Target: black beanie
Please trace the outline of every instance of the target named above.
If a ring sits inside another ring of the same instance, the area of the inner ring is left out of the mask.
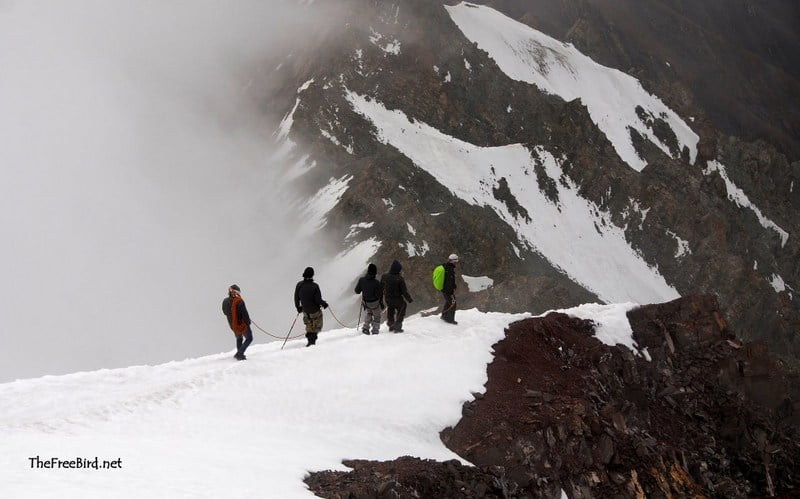
[[[368,266],[367,273],[367,275],[370,275],[375,276],[377,273],[377,268],[375,264],[370,263]]]
[[[303,278],[312,278],[314,275],[314,269],[311,267],[307,267],[304,271],[302,275]]]
[[[234,290],[238,292],[242,291],[241,290],[239,286],[235,284],[232,284],[229,288],[229,289]]]

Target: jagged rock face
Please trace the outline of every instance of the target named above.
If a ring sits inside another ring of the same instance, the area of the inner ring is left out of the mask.
[[[653,497],[710,495],[732,497],[796,492],[800,483],[795,464],[800,457],[800,448],[796,441],[800,407],[788,397],[786,377],[761,343],[741,345],[728,330],[714,298],[700,296],[632,310],[628,314],[638,345],[650,353],[652,362],[636,356],[623,346],[609,347],[591,337],[592,323],[558,314],[520,322],[510,326],[505,340],[496,345],[496,359],[490,366],[486,395],[465,406],[465,416],[456,427],[443,433],[443,440],[456,452],[480,466],[504,466],[509,476],[534,496],[554,497],[552,487],[541,488],[543,483],[558,483],[572,497],[646,496]]]
[[[516,497],[512,490],[513,486],[504,475],[503,469],[497,467],[482,469],[466,466],[457,461],[439,462],[405,456],[391,462],[376,462],[360,460],[347,460],[342,463],[354,470],[350,472],[324,472],[311,474],[305,481],[311,491],[320,497],[331,498],[365,499],[462,498],[488,499]]]
[[[358,463],[355,473],[315,473],[306,481],[323,497],[378,497],[379,484],[392,484],[401,497],[434,497],[419,492],[444,487],[460,479],[463,494],[451,497],[473,497],[477,488],[497,494],[493,484],[503,483],[505,497],[562,497],[562,490],[571,498],[612,497],[745,497],[788,494],[800,492],[800,475],[795,464],[800,461],[800,403],[788,396],[790,382],[762,342],[742,343],[733,334],[712,296],[692,296],[667,303],[636,308],[627,313],[637,345],[651,360],[622,346],[608,346],[595,339],[593,323],[556,313],[511,324],[504,339],[495,345],[495,360],[489,365],[486,392],[464,404],[461,422],[441,434],[446,446],[476,466],[472,475],[439,463],[428,463],[429,474],[420,469],[421,463],[405,458],[388,463]]]
[[[777,102],[760,100],[755,118],[737,107],[725,122],[726,94],[705,79],[717,66],[700,73],[691,71],[713,52],[715,64],[731,67],[745,49],[762,55],[755,64],[785,66],[791,46],[777,53],[756,44],[753,30],[731,50],[723,50],[731,28],[692,28],[668,37],[643,36],[634,18],[619,24],[616,16],[638,12],[629,6],[611,11],[605,2],[505,2],[492,4],[530,25],[567,37],[601,62],[636,75],[699,135],[695,159],[671,117],[638,105],[627,137],[613,137],[585,98],[566,100],[514,76],[466,33],[441,3],[418,0],[394,3],[353,0],[342,7],[353,10],[345,30],[326,33],[315,50],[281,61],[280,83],[264,107],[292,119],[284,135],[299,145],[287,155],[286,165],[296,165],[310,199],[325,198],[331,185],[342,186],[333,205],[325,210],[324,232],[341,242],[343,252],[372,237],[381,244],[371,260],[384,272],[394,258],[401,261],[414,301],[410,313],[438,304],[439,296],[431,285],[430,271],[453,251],[461,256],[461,273],[492,278],[493,287],[472,293],[459,277],[458,306],[536,313],[589,301],[661,301],[692,293],[717,293],[725,314],[753,339],[762,338],[791,363],[800,357],[800,309],[794,296],[800,274],[797,209],[800,205],[800,165],[776,150],[793,151],[797,98],[780,102],[789,115],[772,134],[759,133]],[[678,26],[687,26],[698,17],[709,22],[714,9],[686,5],[669,8],[670,17],[652,21],[664,30],[674,17]],[[722,73],[754,95],[776,83],[765,75],[756,86],[739,81],[737,74]],[[620,149],[619,142],[630,142],[638,168]],[[546,52],[540,45],[531,64],[544,67]],[[773,18],[757,5],[754,14],[769,27]],[[657,18],[657,1],[638,14]],[[592,229],[585,233],[575,230],[582,222]],[[645,57],[655,48],[661,59]],[[797,96],[791,84],[785,92]],[[763,126],[750,126],[749,118]]]

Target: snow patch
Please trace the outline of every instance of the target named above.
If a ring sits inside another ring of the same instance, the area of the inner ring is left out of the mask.
[[[306,154],[293,163],[293,165],[288,169],[284,175],[283,180],[289,182],[302,176],[316,166],[316,161],[309,162],[309,155]]]
[[[557,311],[576,318],[592,320],[595,324],[595,336],[603,343],[610,346],[623,345],[635,353],[639,353],[639,348],[633,338],[633,332],[627,317],[627,312],[639,306],[635,303],[619,303],[606,305],[596,304],[585,304],[572,308]],[[546,312],[543,316],[550,312]]]
[[[343,148],[347,152],[352,155],[354,154],[354,149],[352,145],[344,145],[333,135],[324,129],[320,128],[320,132],[322,136],[323,136],[329,140],[334,144]]]
[[[781,242],[781,247],[785,246],[789,236],[788,233],[764,215],[759,208],[752,203],[742,189],[735,185],[730,179],[724,166],[716,160],[712,160],[707,163],[707,167],[703,171],[704,175],[708,176],[715,172],[719,173],[725,184],[728,199],[736,204],[737,206],[751,210],[757,217],[762,227],[773,230],[780,236]]]
[[[299,105],[300,101],[299,94],[308,89],[315,79],[312,78],[300,86],[297,91],[298,96],[292,110],[284,116],[280,123],[276,133],[278,142],[287,138],[293,124],[294,114]]]
[[[416,235],[416,231],[410,223],[407,223],[407,227],[409,232],[413,235]]]
[[[672,157],[673,153],[640,118],[637,108],[643,109],[646,114],[663,119],[673,131],[677,139],[679,149],[688,148],[691,163],[695,161],[699,137],[680,117],[656,97],[646,92],[636,79],[618,70],[600,65],[580,52],[572,45],[558,41],[489,7],[464,2],[454,6],[445,6],[450,16],[467,38],[486,51],[504,73],[513,79],[533,84],[546,93],[557,95],[567,101],[580,98],[595,123],[608,138],[621,158],[634,170],[641,171],[647,164],[636,152],[629,129],[634,130]]]
[[[427,241],[423,240],[422,245],[416,245],[410,241],[407,240],[405,244],[399,243],[399,246],[404,248],[409,258],[417,256],[423,256],[427,254],[430,249]]]
[[[301,206],[301,211],[308,220],[308,223],[301,228],[301,232],[310,234],[324,227],[327,222],[326,216],[337,204],[348,188],[349,184],[353,177],[352,175],[346,175],[338,179],[331,177],[328,184],[321,189],[313,196]]]
[[[370,228],[374,226],[374,222],[363,222],[351,225],[348,234],[345,236],[345,240],[349,240],[354,236],[360,233],[362,230]]]
[[[388,41],[384,41],[384,35],[377,32],[372,28],[370,28],[371,34],[369,37],[371,43],[379,48],[384,52],[388,54],[395,55],[400,55],[400,50],[401,45],[398,40],[394,39]]]
[[[462,274],[462,277],[466,283],[469,291],[472,292],[478,292],[487,289],[494,284],[494,280],[486,276],[473,277]]]
[[[781,276],[777,274],[773,274],[769,280],[770,284],[777,293],[785,292],[787,288],[785,283]]]
[[[681,238],[675,233],[669,230],[666,230],[666,233],[673,238],[677,242],[678,246],[675,254],[675,258],[680,258],[684,256],[692,254],[689,246],[689,242]]]

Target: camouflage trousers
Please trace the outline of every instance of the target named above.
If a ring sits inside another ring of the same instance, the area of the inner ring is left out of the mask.
[[[305,325],[306,329],[306,333],[319,333],[323,326],[323,316],[322,309],[318,311],[310,314],[304,313],[303,316],[303,321]]]

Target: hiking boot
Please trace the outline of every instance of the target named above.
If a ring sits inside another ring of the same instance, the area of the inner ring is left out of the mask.
[[[368,335],[371,333],[367,330],[363,330],[362,328],[362,334]]]
[[[395,328],[394,331],[396,333],[401,333],[405,331],[400,327],[399,328]]]

